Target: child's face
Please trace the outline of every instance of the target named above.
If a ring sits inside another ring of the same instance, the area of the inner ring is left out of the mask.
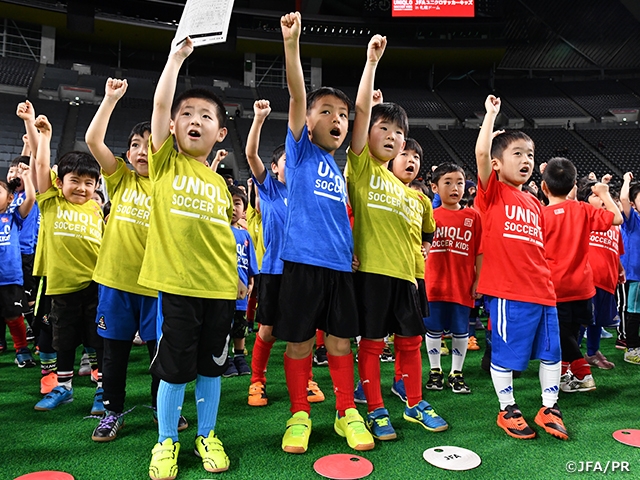
[[[217,142],[221,142],[226,137],[227,129],[219,125],[216,113],[217,106],[209,100],[198,98],[188,98],[182,102],[176,115],[171,121],[170,127],[171,133],[175,135],[178,146],[180,152],[195,158],[205,164],[207,157]]]
[[[348,108],[347,104],[334,95],[327,95],[317,99],[312,107],[308,110],[306,120],[307,125],[312,143],[332,154],[341,146],[345,139],[348,131]]]
[[[279,181],[286,184],[285,170],[286,162],[286,154],[284,154],[278,159],[277,163],[271,163],[271,168],[274,174],[276,174]]]
[[[94,192],[92,196],[92,199],[102,208],[104,204],[100,195],[98,195],[97,191],[94,190]]]
[[[8,192],[8,190],[3,186],[5,185],[0,185],[0,213],[4,213],[8,208],[13,200],[14,196]]]
[[[392,173],[401,181],[405,184],[408,184],[416,178],[419,172],[421,163],[419,154],[413,150],[403,150],[394,158],[392,169]]]
[[[465,179],[463,174],[458,171],[451,172],[444,175],[438,180],[437,184],[432,183],[432,188],[433,192],[439,194],[443,205],[448,206],[456,206],[463,196],[465,187]]]
[[[7,173],[7,182],[11,182],[13,180],[18,177],[18,167],[16,166],[12,166],[14,167],[10,167]],[[22,181],[20,178],[20,186],[16,189],[18,190],[22,190],[23,188]]]
[[[97,186],[97,182],[94,178],[87,175],[78,175],[72,172],[65,175],[62,179],[58,178],[56,180],[58,188],[61,190],[65,199],[72,203],[81,205],[92,199]]]
[[[502,155],[502,159],[492,158],[492,166],[494,170],[498,172],[500,180],[504,183],[516,187],[520,186],[527,182],[533,172],[534,164],[534,146],[532,142],[523,139],[519,139],[514,141],[505,148]]]
[[[405,142],[404,130],[396,123],[383,119],[378,119],[371,127],[368,137],[368,142],[370,151],[373,157],[383,162],[386,162],[397,157],[399,152],[404,148]]]
[[[143,136],[137,135],[133,135],[127,154],[127,158],[138,174],[145,177],[148,177],[148,161],[147,157],[148,151],[148,142],[150,133],[145,131]]]
[[[243,217],[244,209],[244,204],[243,199],[235,195],[231,198],[233,198],[233,213],[231,223],[235,225]]]
[[[593,207],[598,208],[606,208],[604,203],[598,196],[594,194],[590,194],[588,198],[588,201]]]

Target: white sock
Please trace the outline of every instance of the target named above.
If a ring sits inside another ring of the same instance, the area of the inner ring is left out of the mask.
[[[552,363],[540,361],[539,376],[542,392],[542,402],[545,407],[552,407],[557,403],[559,390],[559,384],[561,373],[561,362]]]
[[[442,332],[428,331],[425,337],[425,342],[431,369],[441,369],[441,340]]]
[[[451,352],[452,358],[452,364],[451,371],[462,371],[467,351],[468,345],[468,333],[464,334],[452,334],[452,348]]]
[[[492,363],[491,366],[491,375],[493,383],[500,405],[500,409],[504,410],[507,406],[515,404],[515,401],[513,393],[513,385],[512,370],[507,369],[497,366]]]

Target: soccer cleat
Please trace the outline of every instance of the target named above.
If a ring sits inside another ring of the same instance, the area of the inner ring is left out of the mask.
[[[91,366],[88,355],[87,353],[84,353],[81,358],[80,365],[78,372],[79,377],[80,376],[87,376],[91,375]]]
[[[100,378],[100,376],[97,368],[91,370],[91,380],[92,382],[97,384],[99,382]]]
[[[19,349],[16,353],[16,357],[14,361],[19,368],[28,368],[35,367],[36,363],[28,347],[24,347]]]
[[[238,376],[238,371],[233,360],[234,359],[229,358],[228,361],[228,365],[226,371],[221,375],[225,378],[228,378],[236,376]]]
[[[114,440],[117,436],[118,430],[124,426],[124,415],[121,413],[117,413],[106,410],[98,425],[94,430],[91,437],[93,441],[100,442],[108,442]]]
[[[600,338],[603,339],[608,339],[613,337],[613,334],[612,334],[603,328],[601,330]]]
[[[562,386],[569,382],[572,376],[572,374],[570,370],[568,370],[563,374],[562,374],[560,378],[559,385],[560,389],[562,389]]]
[[[592,375],[585,375],[583,379],[578,379],[573,373],[566,383],[560,385],[560,390],[566,393],[585,392],[591,391],[596,389],[596,385]]]
[[[34,409],[40,411],[50,411],[59,405],[69,403],[73,401],[73,389],[67,389],[62,386],[57,386],[48,394],[34,406]]]
[[[328,360],[326,347],[323,345],[316,348],[313,359],[314,363],[319,366],[324,366],[329,364]]]
[[[307,400],[311,403],[317,403],[321,402],[325,400],[325,395],[320,389],[317,383],[311,380],[308,381],[307,396]]]
[[[178,425],[178,429],[177,427],[178,432],[181,432],[187,429],[189,425],[187,419],[182,415],[179,416]],[[157,408],[152,406],[153,420],[156,425],[158,423],[157,414]]]
[[[93,403],[91,411],[91,415],[101,415],[105,413],[105,409],[103,403],[103,388],[97,388],[95,392],[94,397]]]
[[[373,437],[379,440],[384,441],[396,439],[397,437],[395,430],[391,424],[388,411],[384,408],[379,408],[369,413],[368,412],[366,424]]]
[[[380,361],[384,363],[388,363],[393,362],[395,361],[395,357],[388,344],[385,344],[381,355],[380,356]]]
[[[244,355],[234,356],[233,362],[237,370],[239,376],[251,375],[251,369],[247,363]]]
[[[462,372],[458,371],[454,371],[449,374],[447,380],[448,386],[452,388],[453,393],[463,394],[467,394],[471,393],[469,388],[465,382]]]
[[[444,339],[444,337],[441,341],[441,356],[446,356],[450,355],[450,351]]]
[[[601,369],[607,370],[615,368],[615,363],[609,361],[599,350],[592,356],[585,355],[585,359],[590,365],[595,366]]]
[[[50,372],[46,375],[42,376],[40,382],[41,386],[40,389],[41,394],[45,395],[51,392],[54,388],[58,386],[58,378],[56,372]]]
[[[568,440],[568,434],[565,426],[563,422],[562,415],[556,402],[553,407],[542,407],[537,414],[535,418],[535,423],[544,429],[548,433],[557,438],[564,440]]]
[[[403,402],[407,401],[406,389],[405,388],[404,382],[402,378],[401,377],[398,381],[394,381],[394,382],[391,388],[391,392],[400,398]]]
[[[248,401],[248,405],[256,407],[262,406],[266,406],[268,403],[268,397],[266,393],[266,386],[260,382],[255,382],[250,385],[249,390]]]
[[[497,425],[505,431],[511,437],[519,439],[531,439],[536,436],[535,432],[530,428],[524,419],[516,403],[512,405],[508,405],[504,410],[500,410],[497,420]]]
[[[429,378],[425,386],[426,389],[431,390],[443,390],[443,383],[444,377],[443,373],[441,369],[431,369],[429,373]]]
[[[632,364],[639,365],[640,365],[640,348],[627,348],[624,354],[624,361]]]
[[[443,419],[436,413],[428,402],[421,400],[418,404],[413,407],[405,406],[405,411],[402,417],[407,421],[419,424],[429,431],[438,432],[443,431],[448,429],[448,425],[444,419]]]
[[[136,333],[133,340],[133,345],[137,346],[141,346],[145,344],[146,344],[146,342],[142,340],[139,334],[139,332],[136,332]]]
[[[618,349],[622,350],[626,350],[627,347],[626,340],[618,338],[615,343],[615,348]]]
[[[149,475],[152,480],[174,480],[178,473],[177,459],[180,448],[180,444],[178,441],[174,444],[172,438],[168,438],[161,443],[157,443],[152,450],[152,457],[149,468]]]
[[[363,386],[361,380],[359,380],[355,390],[354,391],[354,402],[360,404],[367,404],[367,400],[364,391]]]
[[[475,336],[470,336],[468,339],[468,343],[467,350],[472,351],[476,351],[480,350],[480,346],[478,345],[477,340]]]
[[[218,437],[217,438],[212,430],[206,438],[202,435],[196,436],[194,454],[202,459],[203,466],[206,471],[213,473],[218,473],[228,470],[230,464],[230,460],[224,450],[223,444]]]
[[[288,453],[298,454],[305,453],[308,447],[308,443],[311,431],[312,423],[307,413],[302,411],[296,413],[287,421],[286,430],[282,440],[282,450]]]
[[[35,339],[35,335],[31,326],[30,325],[26,325],[26,338],[27,342],[33,342]]]
[[[346,438],[349,447],[357,451],[365,451],[373,449],[375,445],[373,438],[365,426],[364,420],[355,408],[350,408],[345,410],[345,415],[341,418],[336,411],[336,418],[334,424],[334,429],[339,435]]]

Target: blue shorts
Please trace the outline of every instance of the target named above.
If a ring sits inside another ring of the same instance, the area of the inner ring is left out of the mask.
[[[144,342],[157,340],[156,329],[157,307],[157,298],[126,292],[108,287],[103,285],[99,285],[99,298],[96,321],[98,334],[104,338],[115,340],[132,341],[137,331]]]
[[[545,306],[526,302],[522,302],[491,297],[489,301],[489,309],[492,322],[492,363],[503,368],[522,371],[527,368],[529,360],[538,359],[555,363],[561,360],[559,325],[556,307]]]
[[[595,323],[596,326],[605,327],[615,324],[614,318],[618,315],[617,305],[615,295],[596,287],[596,295],[592,298],[593,306],[593,311]]]
[[[469,321],[470,307],[451,302],[429,302],[429,310],[430,316],[424,318],[424,324],[427,330],[436,331],[450,330],[452,334],[467,334],[469,330]]]

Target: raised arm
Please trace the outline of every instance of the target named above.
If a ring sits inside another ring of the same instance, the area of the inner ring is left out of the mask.
[[[493,138],[493,129],[496,118],[500,110],[501,103],[500,99],[490,94],[485,101],[485,108],[486,112],[482,126],[479,133],[475,149],[478,174],[479,180],[483,189],[487,186],[492,171],[491,160],[491,146]]]
[[[46,116],[41,115],[36,118],[35,123],[36,128],[40,131],[37,152],[35,159],[36,175],[37,183],[39,192],[43,193],[50,189],[52,185],[51,180],[50,149],[50,145],[52,133],[51,125]]]
[[[212,162],[211,167],[210,167],[212,171],[217,172],[217,170],[221,162],[228,156],[228,152],[223,149],[221,149],[217,151],[213,161]]]
[[[245,152],[249,165],[254,176],[258,182],[262,184],[266,177],[266,169],[258,153],[261,130],[264,123],[271,110],[269,100],[257,100],[254,104],[254,118],[248,135]]]
[[[110,118],[118,102],[126,92],[128,85],[127,80],[108,78],[105,87],[105,95],[85,135],[85,140],[90,150],[100,165],[106,175],[112,175],[117,169],[117,160],[111,151],[104,142]]]
[[[633,174],[630,172],[626,172],[623,177],[623,184],[620,191],[620,201],[622,205],[623,209],[624,216],[628,219],[631,213],[631,205],[629,196],[630,184],[633,179]]]
[[[22,204],[17,208],[22,218],[26,218],[30,212],[36,200],[36,195],[34,186],[32,181],[32,177],[29,165],[22,163],[18,164],[18,177],[21,178],[25,194],[25,198]]]
[[[32,104],[29,100],[27,100],[18,104],[16,114],[20,118],[24,121],[27,138],[28,146],[30,150],[30,155],[35,155],[37,153],[38,139],[38,132],[34,124],[35,120],[35,110]]]
[[[613,225],[621,225],[623,222],[623,218],[621,212],[612,198],[609,191],[609,185],[602,183],[598,183],[594,185],[593,184],[592,189],[593,193],[604,203],[605,209],[613,213],[614,214]]]
[[[192,52],[194,47],[191,39],[187,37],[180,49],[170,53],[166,64],[158,82],[155,92],[153,110],[151,120],[152,146],[151,144],[152,152],[157,152],[170,135],[171,115],[171,108],[176,88],[178,75],[181,67],[184,61]]]
[[[300,49],[299,42],[301,31],[301,16],[299,12],[290,13],[281,17],[281,26],[284,44],[287,83],[290,95],[290,99],[288,125],[296,141],[300,140],[301,136],[306,120],[306,92],[303,71],[300,58]]]

